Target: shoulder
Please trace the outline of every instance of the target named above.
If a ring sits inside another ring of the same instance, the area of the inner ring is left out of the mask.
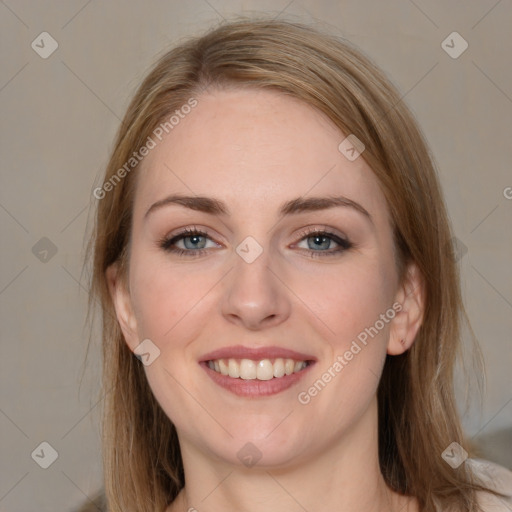
[[[483,492],[479,493],[479,504],[484,512],[508,512],[512,511],[512,472],[505,468],[494,463],[480,459],[469,459],[465,462],[469,464],[473,474],[491,489],[503,494],[505,497],[499,497]]]

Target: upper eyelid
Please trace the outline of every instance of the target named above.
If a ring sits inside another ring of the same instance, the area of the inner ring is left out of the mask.
[[[162,241],[168,243],[172,241],[176,242],[188,237],[191,237],[195,235],[203,236],[207,238],[215,243],[218,243],[210,233],[206,230],[200,228],[196,229],[192,229],[187,227],[182,230],[174,234],[167,235],[163,237]]]
[[[304,228],[295,236],[299,236],[303,238],[309,235],[320,234],[326,234],[330,236],[335,237],[348,241],[348,237],[346,235],[342,234],[337,230],[324,225],[320,225],[320,227],[310,227]]]

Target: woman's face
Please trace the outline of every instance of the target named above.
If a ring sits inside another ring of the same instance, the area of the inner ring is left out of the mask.
[[[358,428],[366,433],[375,428],[375,395],[386,353],[400,353],[400,339],[408,335],[400,308],[404,298],[394,263],[392,233],[385,199],[369,166],[348,147],[344,135],[325,117],[309,106],[277,92],[250,90],[211,91],[196,98],[199,102],[145,158],[137,178],[128,279],[129,294],[117,285],[114,301],[125,337],[132,351],[143,342],[146,375],[154,395],[178,431],[183,450],[199,450],[203,455],[238,464],[261,458],[259,464],[274,466],[304,460],[350,437]]]

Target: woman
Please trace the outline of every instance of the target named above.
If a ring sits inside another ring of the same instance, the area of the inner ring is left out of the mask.
[[[324,510],[371,512],[452,510],[457,511],[505,510],[510,472],[470,460],[455,408],[452,386],[453,366],[459,346],[462,305],[446,210],[431,159],[419,130],[396,90],[375,66],[345,42],[297,24],[263,20],[228,23],[198,39],[184,43],[163,56],[139,88],[125,116],[101,187],[93,193],[99,199],[94,244],[93,296],[102,301],[105,409],[103,437],[106,493],[111,511]]]

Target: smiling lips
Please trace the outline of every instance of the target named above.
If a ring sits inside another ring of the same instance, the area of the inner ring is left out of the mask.
[[[276,347],[252,349],[241,346],[236,346],[215,351],[203,357],[200,363],[212,380],[222,387],[240,396],[252,397],[273,395],[290,387],[299,380],[316,361],[315,357]]]

